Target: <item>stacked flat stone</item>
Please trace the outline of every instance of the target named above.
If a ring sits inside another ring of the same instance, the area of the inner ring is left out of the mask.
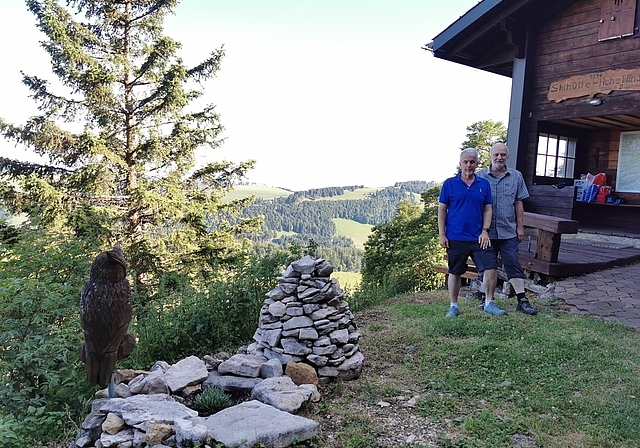
[[[260,314],[259,325],[254,336],[255,343],[250,346],[250,350],[258,352],[269,359],[278,358],[283,365],[289,362],[304,362],[314,367],[317,371],[319,380],[325,382],[334,379],[350,380],[359,377],[362,371],[364,357],[360,351],[358,343],[360,336],[348,304],[344,299],[344,294],[337,280],[329,278],[334,267],[323,258],[313,259],[310,255],[290,264],[283,275],[277,278],[279,286],[268,292]]]

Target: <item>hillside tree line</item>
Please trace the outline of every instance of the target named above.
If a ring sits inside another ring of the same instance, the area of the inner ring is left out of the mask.
[[[356,248],[350,238],[336,235],[336,227],[332,219],[340,218],[354,221],[361,224],[377,225],[390,222],[395,216],[400,203],[406,201],[417,205],[419,195],[435,185],[435,182],[418,181],[396,182],[393,186],[380,189],[368,194],[362,199],[335,199],[347,190],[353,191],[361,187],[333,187],[296,192],[286,197],[271,199],[257,199],[243,210],[241,216],[246,219],[259,216],[263,219],[262,231],[250,238],[257,244],[272,244],[285,248],[295,245],[305,246],[311,239],[317,247],[317,254],[331,261],[339,271],[361,272],[363,250]],[[328,201],[322,198],[335,198]]]

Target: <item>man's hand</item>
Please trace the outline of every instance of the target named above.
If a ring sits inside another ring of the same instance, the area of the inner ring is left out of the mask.
[[[446,249],[447,248],[449,248],[449,242],[446,236],[442,235],[440,237],[440,246]]]
[[[491,246],[491,242],[488,234],[489,233],[484,230],[483,230],[480,235],[478,240],[479,244],[482,249],[486,249]]]

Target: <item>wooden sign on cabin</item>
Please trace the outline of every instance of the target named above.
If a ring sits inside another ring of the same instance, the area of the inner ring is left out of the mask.
[[[635,69],[619,69],[574,76],[550,83],[549,90],[547,96],[548,100],[558,102],[571,98],[577,98],[583,96],[588,96],[592,97],[597,94],[608,94],[614,90],[640,90],[640,68]]]

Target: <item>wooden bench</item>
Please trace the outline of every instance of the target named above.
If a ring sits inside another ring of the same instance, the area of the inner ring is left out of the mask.
[[[550,185],[529,185],[528,190],[530,197],[524,200],[525,209],[530,212],[543,214],[544,216],[551,215],[566,219],[571,219],[573,215],[573,209],[575,205],[576,188],[572,186],[568,186],[561,188],[555,188]]]
[[[519,259],[521,264],[524,269],[542,274],[551,275],[553,265],[557,263],[558,259],[562,234],[578,234],[578,221],[559,217],[529,212],[524,212],[524,225],[526,230],[532,229],[536,236],[536,248],[533,257],[528,253],[522,250],[519,251]],[[478,271],[470,257],[467,262],[467,270],[461,277],[471,280],[478,277]],[[434,270],[439,273],[448,274],[448,266],[435,266]],[[506,273],[499,267],[498,272],[498,279],[507,280]]]
[[[554,263],[558,261],[561,238],[562,234],[578,234],[578,221],[569,219],[528,212],[524,212],[524,226],[537,229],[537,237],[536,250],[534,258],[544,262]]]
[[[461,275],[461,277],[470,280],[474,279],[478,277],[478,272],[476,267],[471,258],[469,258],[467,262],[467,268],[466,272]],[[447,266],[435,266],[434,271],[448,275],[449,271]]]
[[[466,272],[461,275],[462,278],[472,280],[478,277],[478,271],[476,266],[471,257],[469,257],[467,261],[467,268]],[[508,280],[505,272],[501,267],[501,261],[502,260],[498,259],[498,266],[497,275],[498,279],[504,281]],[[435,266],[434,271],[448,275],[449,273],[447,266]]]
[[[578,221],[574,220],[528,212],[525,212],[524,217],[525,232],[530,235],[528,243],[526,240],[521,244],[519,254],[519,261],[523,268],[533,273],[541,274],[550,277],[546,280],[550,280],[561,275],[563,263],[558,262],[558,258],[560,249],[561,237],[564,234],[574,234],[578,233]],[[536,245],[535,252],[531,252],[531,237],[534,233],[536,237]],[[523,249],[523,245],[528,245],[527,249]]]

